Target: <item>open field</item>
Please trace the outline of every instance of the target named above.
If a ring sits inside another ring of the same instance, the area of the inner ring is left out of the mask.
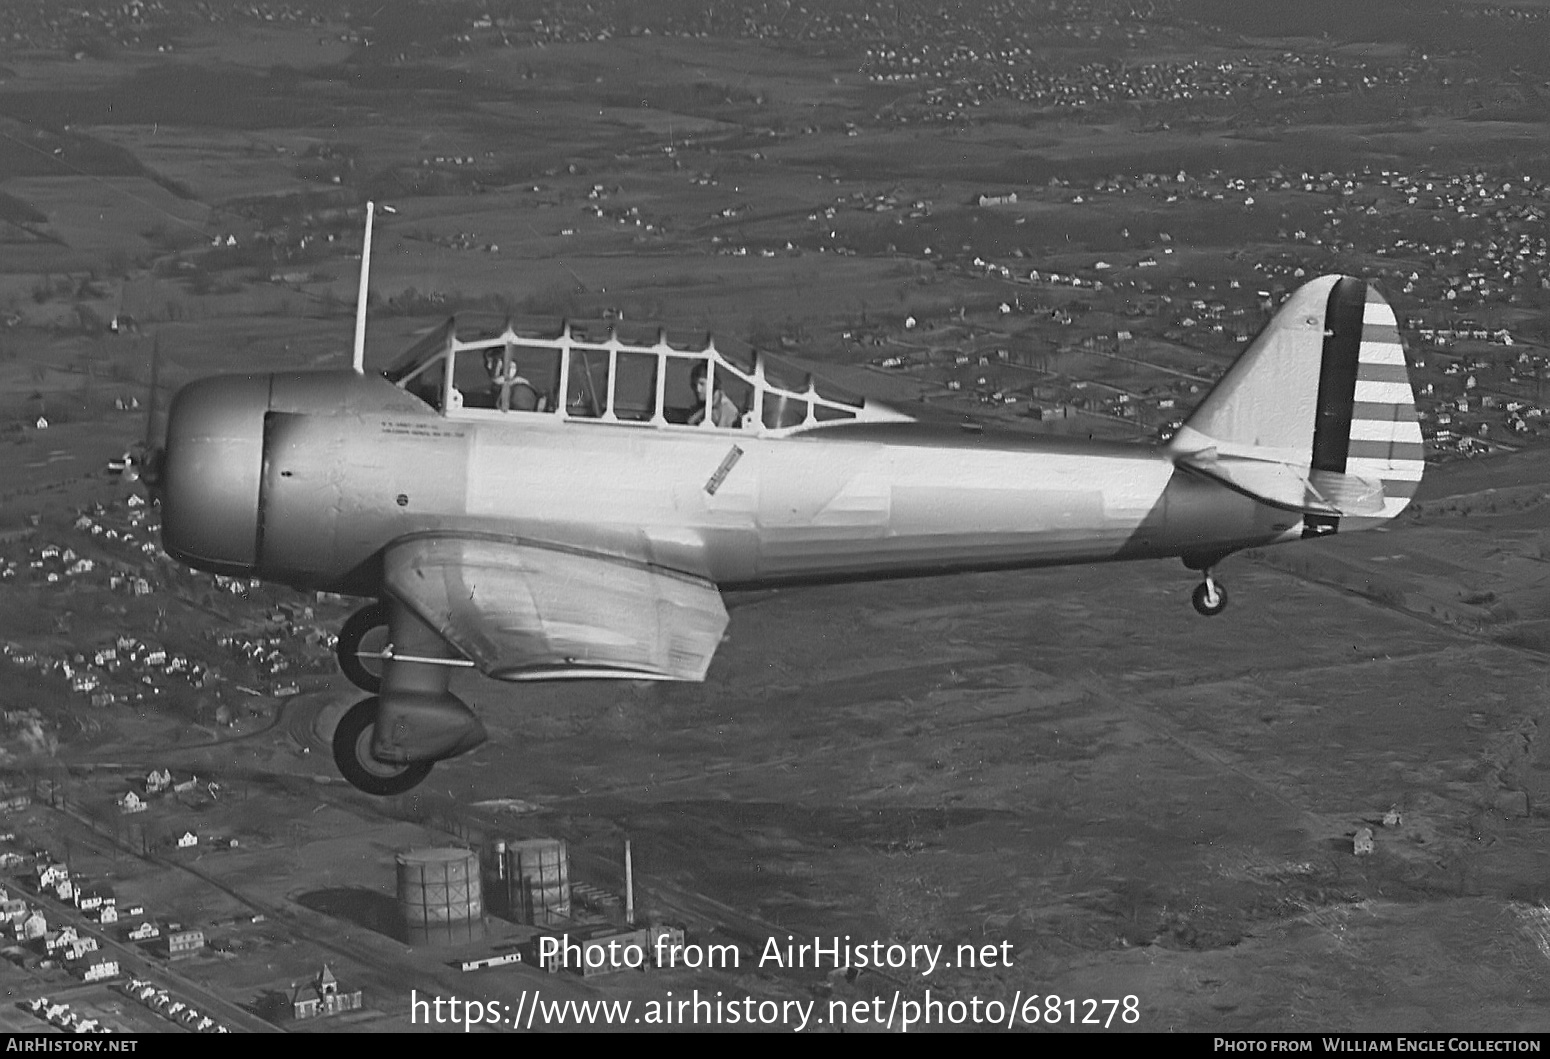
[[[489,799],[521,799],[537,809],[505,824],[520,834],[567,836],[578,850],[611,859],[621,838],[632,838],[646,907],[683,916],[685,890],[739,910],[738,918],[689,902],[693,925],[755,956],[764,930],[922,942],[1011,943],[1012,967],[862,980],[864,986],[1005,999],[1033,986],[1066,996],[1138,994],[1150,1029],[1285,1030],[1314,1023],[1364,1029],[1544,1030],[1542,965],[1533,924],[1547,894],[1542,803],[1550,794],[1550,766],[1537,735],[1546,697],[1545,655],[1495,645],[1479,633],[1257,564],[1234,563],[1227,572],[1239,609],[1233,626],[1210,626],[1185,611],[1182,573],[1161,564],[949,579],[856,590],[813,590],[735,601],[732,637],[703,688],[533,687],[515,693],[474,681],[459,686],[491,724],[492,743],[471,758],[440,766],[428,790],[384,803],[317,787],[339,813],[300,816],[263,776],[307,777],[325,759],[331,716],[354,698],[337,684],[322,709],[294,702],[279,729],[214,750],[161,750],[156,760],[231,777],[267,810],[255,853],[207,855],[197,863],[263,907],[310,886],[391,894],[391,851],[418,843],[393,817],[434,818]],[[825,974],[772,972],[713,980],[768,996],[828,994]],[[119,890],[175,909],[179,894],[160,875]],[[487,998],[510,1001],[535,982],[522,974],[480,982]],[[1408,527],[1372,538],[1395,550],[1423,547],[1427,529]],[[1352,834],[1365,825],[1379,834],[1372,858],[1351,856]],[[1328,562],[1359,564],[1360,551],[1340,541]],[[309,849],[328,852],[330,871],[309,867]],[[672,975],[652,979],[647,991],[688,985]],[[136,756],[125,731],[113,757]]]
[[[973,5],[748,5],[467,3],[228,5],[167,0],[132,19],[74,8],[65,21],[0,10],[0,351],[0,773],[33,804],[5,811],[0,851],[46,852],[160,923],[204,930],[210,945],[183,960],[22,885],[52,920],[99,933],[126,966],[236,1029],[408,1030],[410,991],[518,1006],[530,996],[660,1002],[668,992],[841,1005],[891,999],[1137,998],[1129,1030],[1550,1032],[1550,457],[1550,240],[1550,24],[1542,4],[1341,7],[1298,2],[1257,24],[1236,5],[1184,0],[1149,13],[1094,1],[976,14]],[[465,330],[586,328],[783,354],[858,391],[1006,429],[1151,441],[1173,430],[1291,288],[1324,271],[1374,278],[1399,314],[1429,447],[1428,477],[1413,508],[1384,531],[1238,555],[1222,566],[1234,617],[1207,622],[1188,608],[1189,572],[1158,562],[733,596],[729,632],[703,685],[453,683],[490,728],[490,742],[399,799],[363,797],[337,778],[328,740],[358,693],[337,675],[327,637],[358,604],[189,573],[157,554],[155,518],[104,465],[147,435],[147,415],[184,383],[213,373],[339,367],[348,361],[365,200],[394,208],[377,216],[366,365],[377,369],[454,313]],[[585,979],[519,966],[460,973],[455,959],[507,951],[534,931],[491,916],[486,938],[444,948],[404,945],[393,919],[396,852],[527,837],[566,838],[574,879],[617,896],[630,839],[641,915],[737,953],[732,965]],[[759,961],[768,941],[849,935],[857,941],[944,946],[955,966],[853,975]],[[181,1031],[181,1025],[17,945],[0,979],[17,999],[55,994],[126,1029]],[[282,1015],[324,963],[365,997],[364,1010],[304,1023]],[[159,766],[189,786],[129,815],[114,803]],[[993,966],[962,967],[957,945],[992,946]],[[45,1024],[17,1006],[3,1026],[27,1033]],[[112,681],[82,682],[115,649]]]

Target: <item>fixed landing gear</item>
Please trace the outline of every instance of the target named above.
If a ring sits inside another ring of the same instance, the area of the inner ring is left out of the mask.
[[[380,797],[405,793],[426,779],[434,763],[466,753],[484,742],[488,734],[472,710],[447,687],[453,668],[475,665],[460,656],[442,636],[395,598],[359,610],[346,622],[339,635],[338,656],[342,668],[351,681],[374,695],[357,703],[337,722],[332,747],[335,763],[346,780],[360,791]]]
[[[1191,599],[1193,607],[1200,615],[1209,617],[1219,615],[1227,606],[1228,596],[1224,587],[1213,578],[1212,568],[1230,555],[1232,551],[1213,551],[1211,552],[1185,553],[1180,557],[1186,568],[1202,574],[1202,581],[1193,592]]]
[[[1192,593],[1191,602],[1197,612],[1204,616],[1217,616],[1227,607],[1228,598],[1225,588],[1217,582],[1207,571],[1203,580]]]
[[[427,777],[433,767],[431,762],[414,762],[406,764],[391,764],[378,761],[372,755],[371,750],[381,705],[380,699],[374,696],[359,702],[342,717],[336,727],[332,746],[335,763],[346,780],[358,789],[375,796],[390,796],[403,793],[415,787]]]
[[[358,688],[374,695],[382,690],[384,662],[381,656],[389,641],[389,610],[387,604],[380,601],[369,605],[354,613],[343,625],[337,638],[336,653],[341,672]]]

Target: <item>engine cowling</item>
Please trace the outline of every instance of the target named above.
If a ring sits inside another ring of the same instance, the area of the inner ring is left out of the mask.
[[[171,556],[194,567],[231,576],[250,576],[257,566],[265,417],[270,404],[270,377],[266,375],[232,375],[196,381],[182,388],[171,403],[164,446],[157,462],[164,548]]]

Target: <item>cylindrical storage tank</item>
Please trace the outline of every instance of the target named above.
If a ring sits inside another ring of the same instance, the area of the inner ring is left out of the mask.
[[[406,941],[412,944],[448,944],[479,939],[484,935],[482,894],[479,859],[475,851],[459,848],[430,848],[403,852],[397,855],[398,897]]]
[[[530,839],[508,842],[506,883],[510,889],[509,911],[518,921],[530,925],[545,925],[559,918],[569,917],[571,910],[571,897],[567,846],[563,839]]]

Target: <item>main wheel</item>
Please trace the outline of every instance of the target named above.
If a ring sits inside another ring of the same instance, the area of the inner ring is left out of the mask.
[[[1207,581],[1198,585],[1192,595],[1192,604],[1199,614],[1206,616],[1214,616],[1219,614],[1226,608],[1228,600],[1226,590],[1221,584],[1214,581]]]
[[[431,771],[432,764],[425,762],[397,765],[377,761],[371,754],[371,746],[381,702],[376,696],[361,700],[338,721],[333,740],[333,753],[337,767],[347,781],[363,792],[378,796],[390,796],[406,792],[421,783]]]
[[[380,693],[382,686],[383,660],[379,657],[388,644],[388,609],[385,603],[379,601],[357,611],[346,620],[339,633],[336,646],[336,654],[341,671],[355,686],[371,694]]]

